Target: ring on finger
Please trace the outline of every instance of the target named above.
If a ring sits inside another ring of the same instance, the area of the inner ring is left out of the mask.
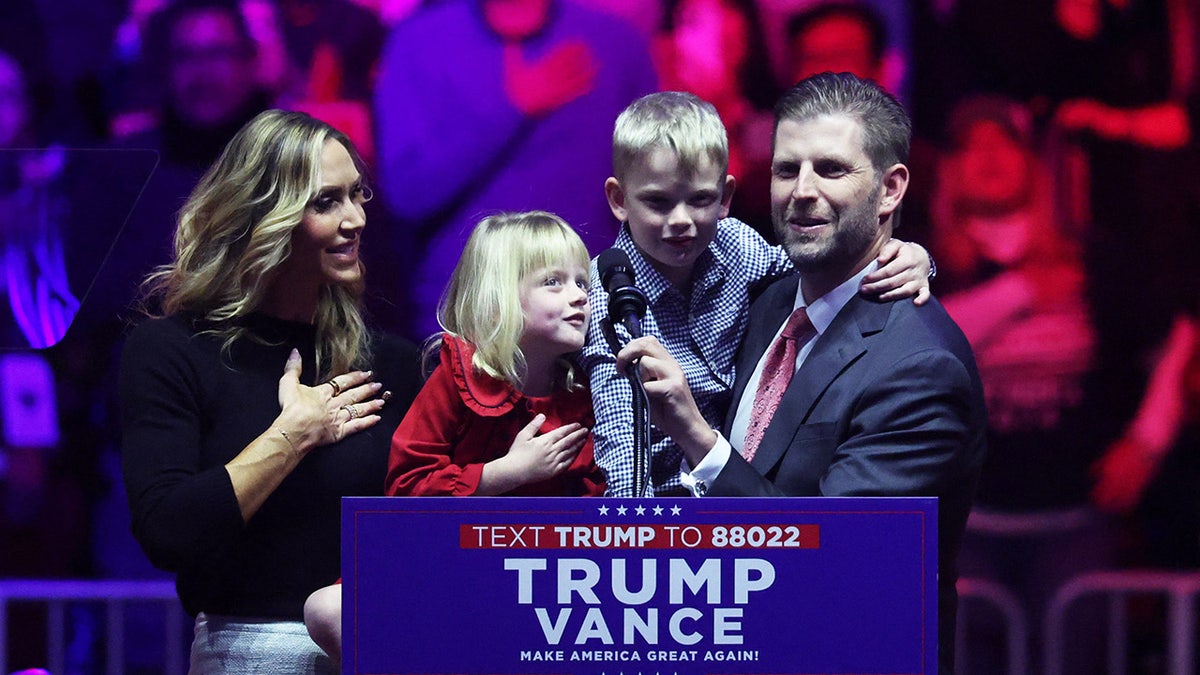
[[[332,387],[333,391],[333,397],[340,395],[342,389],[340,384],[336,382],[336,378],[332,378],[328,380],[327,379],[326,384],[328,384]]]
[[[354,404],[347,404],[342,407],[348,414],[351,421],[359,416],[359,412]]]

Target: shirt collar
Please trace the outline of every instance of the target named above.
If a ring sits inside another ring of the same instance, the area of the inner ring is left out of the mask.
[[[638,248],[632,238],[627,222],[622,227],[613,246],[627,252],[634,269],[636,285],[644,293],[651,304],[655,304],[669,291],[681,292],[655,268],[651,264],[647,258]],[[715,242],[710,243],[704,252],[695,261],[693,271],[693,287],[707,276],[709,272],[715,266],[724,268],[717,254]]]
[[[444,333],[441,348],[441,365],[449,369],[464,404],[475,413],[487,417],[495,417],[508,413],[522,397],[521,393],[507,381],[497,379],[476,370],[473,364],[474,345],[449,333]]]
[[[807,306],[808,317],[818,334],[823,334],[841,310],[858,292],[864,277],[878,268],[878,262],[873,260],[860,270],[857,274],[814,301]],[[803,284],[802,278],[798,284],[794,305],[794,310],[806,306],[803,295]]]

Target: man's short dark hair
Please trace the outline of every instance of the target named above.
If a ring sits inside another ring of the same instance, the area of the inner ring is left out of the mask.
[[[907,162],[911,135],[911,120],[897,99],[874,81],[862,79],[850,73],[836,73],[825,72],[802,80],[782,95],[775,108],[775,130],[782,120],[803,121],[825,115],[847,115],[857,120],[862,125],[864,149],[877,171],[881,171],[895,164]]]

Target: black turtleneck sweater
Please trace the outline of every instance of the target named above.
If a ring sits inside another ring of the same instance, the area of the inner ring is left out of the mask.
[[[279,413],[278,384],[290,349],[297,348],[303,357],[302,384],[316,384],[313,326],[254,316],[246,325],[269,345],[242,338],[223,356],[220,337],[199,333],[202,326],[180,315],[143,322],[130,336],[122,357],[120,384],[123,434],[123,469],[135,536],[154,565],[177,573],[177,588],[185,609],[192,615],[202,612],[236,616],[301,620],[304,600],[310,593],[340,577],[340,497],[382,494],[391,435],[420,387],[418,350],[410,343],[394,338],[377,337],[371,366],[375,379],[395,395],[382,411],[383,421],[338,443],[313,449],[281,484],[249,522],[244,524],[225,465],[270,426]]]

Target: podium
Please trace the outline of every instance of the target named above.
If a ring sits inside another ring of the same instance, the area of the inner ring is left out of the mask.
[[[851,673],[906,674],[937,673],[937,519],[935,498],[344,498],[342,540],[343,595],[343,673],[360,675],[509,674],[585,675]]]

